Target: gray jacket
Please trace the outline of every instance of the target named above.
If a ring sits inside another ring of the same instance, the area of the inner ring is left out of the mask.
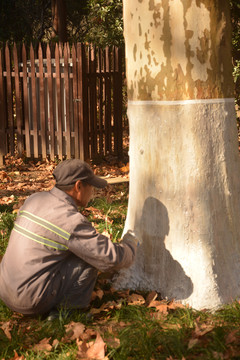
[[[56,294],[61,285],[62,278],[59,274],[60,270],[73,254],[82,259],[83,266],[91,266],[101,271],[115,271],[131,265],[134,259],[136,247],[131,243],[125,242],[117,244],[111,242],[109,238],[96,232],[92,225],[78,210],[74,200],[66,193],[55,187],[50,192],[41,192],[31,195],[20,209],[13,229],[10,238],[8,246],[0,265],[0,298],[12,309],[25,314],[32,313],[32,309],[41,311],[48,296]]]

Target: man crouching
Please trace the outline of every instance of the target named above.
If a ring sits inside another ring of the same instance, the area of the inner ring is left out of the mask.
[[[56,183],[52,190],[35,193],[28,198],[20,209],[5,253],[0,266],[0,298],[13,310],[28,315],[43,314],[61,305],[68,309],[85,308],[89,305],[91,296],[97,277],[98,269],[102,272],[117,271],[122,268],[130,267],[136,254],[137,239],[131,233],[127,233],[120,244],[112,243],[108,237],[98,233],[88,220],[78,211],[78,206],[85,207],[91,198],[93,187],[103,188],[107,185],[107,181],[96,176],[87,163],[77,159],[62,161],[55,169],[53,173]]]

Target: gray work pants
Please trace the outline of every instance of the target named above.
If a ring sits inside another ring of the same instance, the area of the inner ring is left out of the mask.
[[[73,254],[68,257],[67,261],[63,263],[60,270],[55,274],[51,285],[48,290],[46,295],[34,312],[37,313],[46,313],[52,309],[61,306],[72,309],[82,309],[88,307],[91,299],[91,295],[95,285],[98,273],[97,269],[88,264]]]

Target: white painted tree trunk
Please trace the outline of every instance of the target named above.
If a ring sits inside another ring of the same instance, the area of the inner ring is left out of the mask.
[[[130,189],[128,211],[125,229],[133,229],[138,235],[141,242],[135,264],[129,269],[121,272],[115,283],[116,287],[159,291],[164,297],[173,298],[197,308],[215,308],[238,297],[240,293],[240,169],[231,72],[231,59],[229,17],[227,6],[224,1],[213,1],[149,0],[124,0],[124,13],[128,88],[128,114],[130,126]]]

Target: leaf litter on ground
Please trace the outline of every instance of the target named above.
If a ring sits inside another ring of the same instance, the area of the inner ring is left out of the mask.
[[[162,299],[160,294],[155,291],[146,293],[141,291],[117,290],[111,286],[111,280],[112,274],[101,274],[93,293],[90,312],[93,316],[92,320],[87,320],[85,315],[77,311],[67,319],[57,320],[49,324],[42,318],[29,318],[8,310],[4,304],[0,302],[1,319],[0,324],[0,354],[2,359],[27,359],[29,352],[45,353],[44,357],[54,358],[67,348],[67,353],[78,359],[155,359],[229,359],[233,357],[240,358],[240,332],[239,328],[240,314],[240,305],[238,300],[214,314],[206,311],[196,311],[173,300]],[[6,162],[5,167],[0,169],[0,189],[2,194],[0,205],[12,212],[17,211],[27,196],[36,191],[50,190],[54,183],[52,172],[57,164],[51,161],[41,162],[24,162],[23,159],[9,157]],[[85,210],[86,217],[91,215],[91,221],[97,226],[102,222],[106,226],[105,233],[112,237],[111,228],[118,220],[123,228],[125,214],[120,214],[121,207],[126,209],[127,203],[128,184],[107,187],[94,193],[95,199]],[[128,164],[93,166],[94,172],[98,175],[110,178],[118,177],[127,178],[129,169]]]

